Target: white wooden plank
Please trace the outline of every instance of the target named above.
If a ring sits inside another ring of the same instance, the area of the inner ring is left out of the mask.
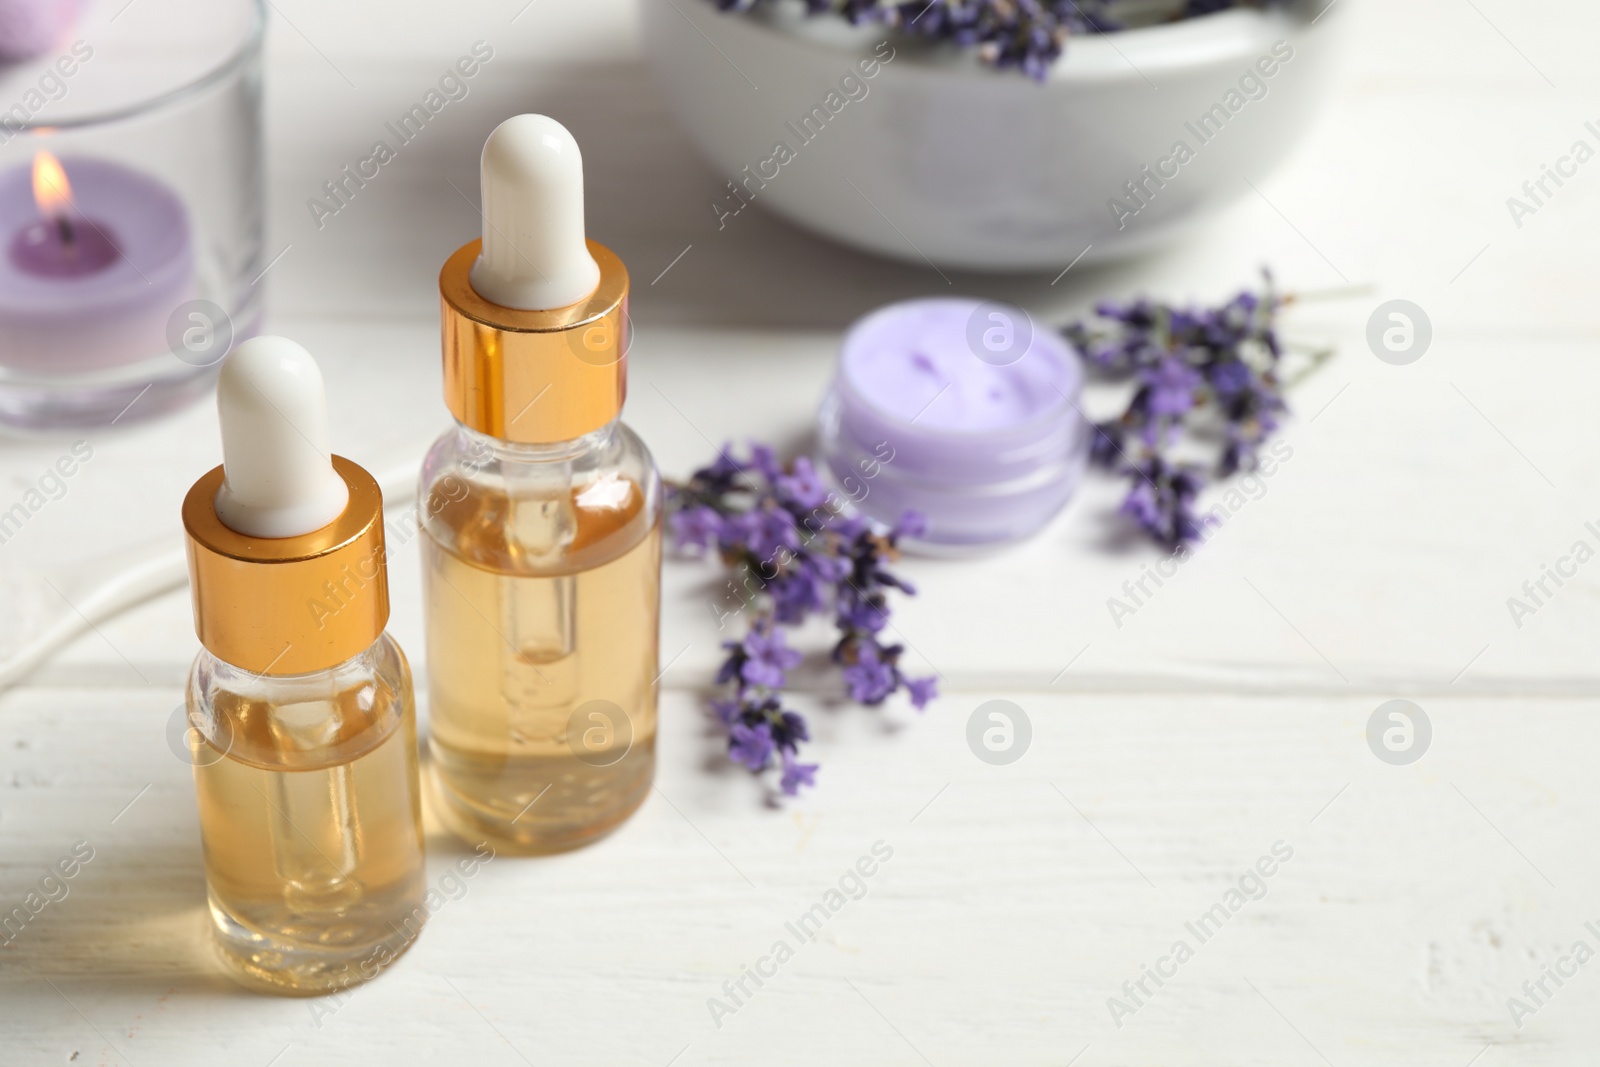
[[[352,1053],[404,1065],[466,1055],[493,1062],[554,1061],[663,1064],[688,1046],[678,1063],[922,1062],[907,1041],[935,1064],[1064,1063],[1089,1044],[1080,1065],[1163,1062],[1276,1065],[1318,1061],[1277,1010],[1334,1064],[1465,1064],[1488,1043],[1526,1063],[1577,1064],[1598,1032],[1583,973],[1517,1030],[1504,1001],[1587,932],[1597,862],[1584,844],[1600,804],[1586,761],[1600,729],[1593,701],[1428,700],[1433,748],[1408,769],[1379,763],[1362,736],[1371,699],[1065,697],[985,691],[947,700],[924,718],[802,705],[813,717],[822,788],[781,810],[765,809],[741,770],[706,773],[717,746],[689,697],[669,694],[663,710],[659,794],[614,838],[576,854],[545,860],[496,859],[441,913],[412,953],[317,1026],[311,1003],[258,998],[233,990],[206,956],[200,859],[188,769],[168,751],[160,731],[175,690],[17,692],[0,701],[0,903],[24,897],[44,866],[81,838],[96,849],[65,900],[49,905],[0,955],[0,1042],[17,1060],[153,1063],[266,1062],[288,1045],[284,1062],[332,1063]],[[966,718],[979,700],[1007,695],[1030,714],[1035,736],[1024,759],[1006,768],[981,764],[965,746]],[[880,839],[895,852],[852,901],[803,946],[785,928]],[[1208,944],[1185,929],[1280,839],[1294,855]],[[1105,1002],[1184,937],[1197,955],[1118,1029]],[[718,1029],[705,1002],[783,938],[798,954]],[[437,875],[463,847],[434,834],[430,862]]]

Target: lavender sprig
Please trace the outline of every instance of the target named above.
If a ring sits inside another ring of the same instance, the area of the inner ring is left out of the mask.
[[[799,745],[810,739],[806,719],[781,703],[788,672],[802,661],[802,653],[788,647],[783,631],[817,615],[830,615],[839,635],[830,656],[839,666],[851,699],[875,707],[903,688],[919,712],[937,695],[934,678],[908,678],[898,666],[904,647],[878,640],[889,619],[888,595],[893,589],[914,596],[914,588],[885,569],[898,557],[897,539],[922,533],[923,519],[909,511],[892,530],[879,531],[865,520],[846,513],[805,456],[783,466],[770,446],[752,443],[748,458],[740,463],[726,446],[713,464],[695,472],[686,484],[667,484],[668,529],[675,549],[690,552],[715,551],[737,580],[728,584],[742,592],[740,611],[750,610],[750,622],[742,640],[723,643],[728,654],[715,679],[728,693],[712,701],[713,710],[728,732],[729,757],[754,772],[763,772],[778,762],[781,790],[790,796],[813,784],[818,764],[799,761]]]
[[[1270,272],[1264,270],[1262,292],[1244,291],[1216,309],[1181,308],[1140,299],[1123,304],[1105,300],[1096,306],[1099,323],[1078,322],[1062,332],[1090,366],[1109,377],[1134,383],[1133,397],[1122,416],[1096,425],[1091,460],[1128,478],[1130,487],[1120,511],[1162,545],[1174,550],[1203,538],[1212,518],[1196,510],[1196,501],[1206,482],[1207,466],[1177,459],[1179,453],[1209,447],[1216,455],[1209,472],[1218,479],[1258,468],[1261,451],[1287,412],[1280,372],[1283,350],[1276,333],[1276,314],[1289,299],[1276,293]],[[1220,444],[1206,440],[1206,425],[1220,425]]]
[[[805,0],[809,15],[838,15],[856,25],[879,24],[925,40],[976,48],[982,61],[998,69],[1017,69],[1037,80],[1043,80],[1072,35],[1112,33],[1129,28],[1129,24],[1113,16],[1118,0]],[[1237,6],[1257,6],[1273,0],[1171,0],[1163,14],[1167,20],[1190,18]],[[744,11],[771,4],[774,0],[711,0],[723,11]]]

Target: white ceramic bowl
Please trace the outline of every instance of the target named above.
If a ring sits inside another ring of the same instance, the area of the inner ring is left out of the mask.
[[[1045,82],[983,67],[974,56],[822,17],[806,19],[799,0],[754,13],[723,14],[709,0],[640,0],[648,52],[670,104],[691,137],[748,201],[849,245],[908,261],[982,270],[1061,269],[1089,249],[1085,261],[1131,252],[1162,242],[1208,211],[1251,191],[1305,131],[1323,88],[1340,11],[1316,19],[1324,0],[1295,1],[1269,10],[1236,9],[1172,24],[1073,39]],[[721,226],[737,226],[732,191],[706,208]],[[860,65],[876,53],[887,58],[866,78]],[[1127,191],[1129,181],[1142,182],[1142,201]]]

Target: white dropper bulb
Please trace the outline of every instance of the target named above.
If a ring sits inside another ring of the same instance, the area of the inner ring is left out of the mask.
[[[329,524],[343,512],[348,500],[348,487],[333,467],[327,441],[327,414],[323,380],[318,364],[302,346],[283,337],[261,336],[242,343],[224,361],[217,386],[225,475],[213,506],[223,525],[248,537],[281,538],[306,534]]]
[[[484,225],[482,252],[470,271],[470,284],[478,294],[495,305],[522,310],[550,310],[569,306],[589,296],[599,284],[600,271],[586,245],[582,159],[576,140],[562,124],[543,115],[523,114],[505,120],[489,135],[480,158]]]

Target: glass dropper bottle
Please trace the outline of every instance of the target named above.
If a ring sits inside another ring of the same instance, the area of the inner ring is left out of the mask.
[[[194,769],[213,938],[232,977],[257,990],[304,995],[331,992],[371,979],[411,945],[426,919],[424,853],[411,678],[404,654],[384,630],[389,614],[381,493],[367,471],[327,450],[327,415],[320,369],[304,348],[284,338],[259,336],[229,354],[217,382],[225,462],[196,481],[183,505],[197,634],[202,644],[188,682],[189,754]]]
[[[484,234],[452,254],[441,271],[445,400],[458,425],[437,442],[424,463],[419,494],[427,620],[432,775],[442,817],[461,837],[513,851],[550,853],[588,843],[619,825],[648,795],[654,774],[661,541],[661,489],[651,453],[621,421],[630,333],[627,270],[610,250],[585,238],[582,157],[570,132],[547,116],[520,114],[492,131],[482,154]]]

